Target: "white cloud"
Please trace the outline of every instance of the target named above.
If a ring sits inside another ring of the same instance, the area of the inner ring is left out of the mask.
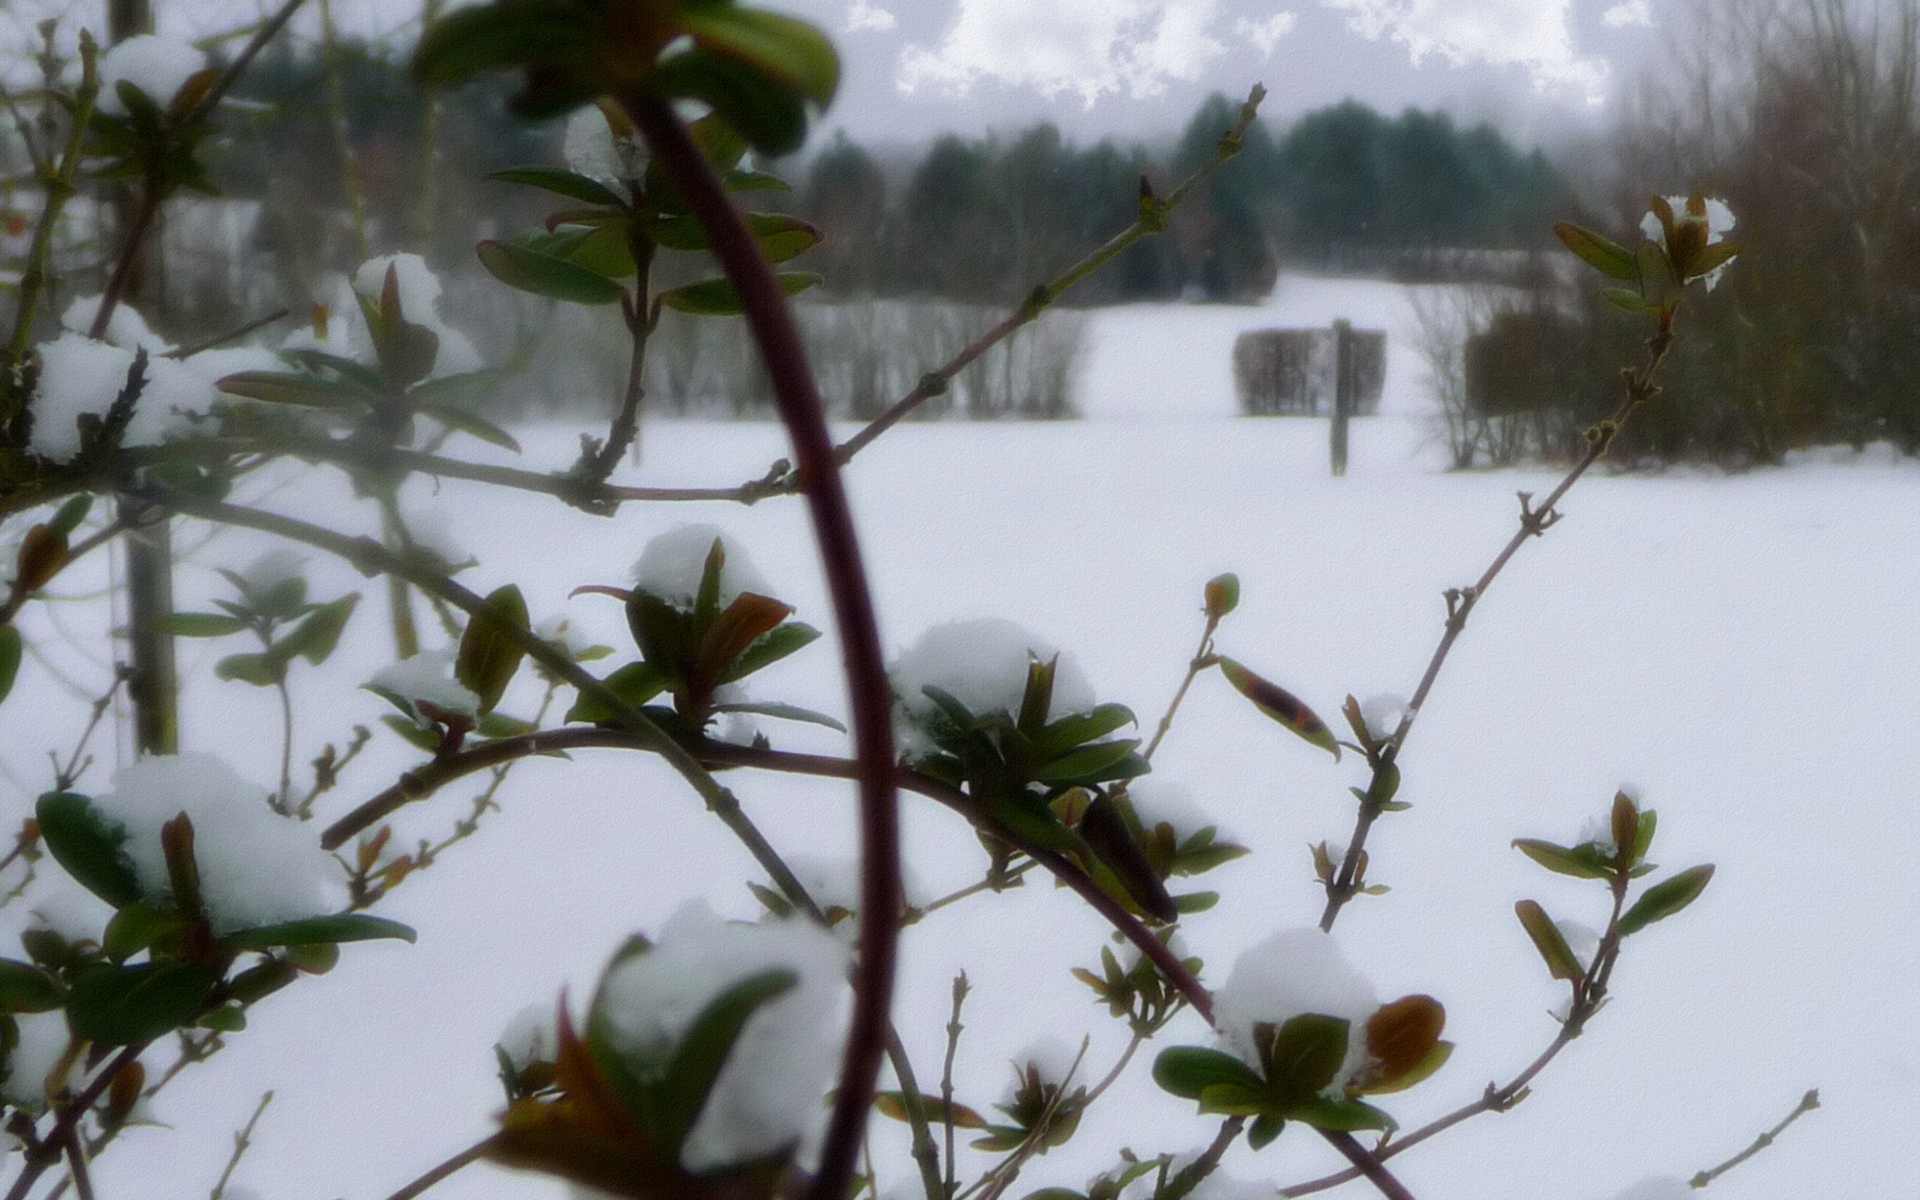
[[[848,6],[846,32],[857,32],[865,30],[882,31],[892,29],[896,24],[896,16],[890,11],[870,3],[866,0],[853,0]]]
[[[1239,19],[1234,28],[1235,35],[1243,38],[1259,50],[1263,57],[1269,57],[1281,38],[1291,31],[1297,19],[1293,12],[1279,12],[1263,20]]]
[[[1528,69],[1537,90],[1582,92],[1590,105],[1602,102],[1608,65],[1602,59],[1580,57],[1573,49],[1567,19],[1570,0],[1320,0],[1324,6],[1349,12],[1349,28],[1371,39],[1388,36],[1404,44],[1416,64],[1429,54],[1437,54],[1456,65],[1479,61],[1497,66],[1518,65]]]
[[[1610,28],[1619,28],[1629,26],[1651,27],[1653,22],[1650,10],[1649,0],[1626,0],[1607,9],[1602,16],[1602,22]]]
[[[1089,108],[1104,94],[1124,92],[1136,98],[1162,93],[1170,80],[1191,81],[1200,78],[1207,64],[1226,50],[1210,33],[1220,17],[1219,0],[967,0],[960,0],[958,19],[937,48],[910,46],[903,55],[896,83],[906,93],[927,85],[962,94],[983,77],[1052,97],[1063,92],[1078,95]]]

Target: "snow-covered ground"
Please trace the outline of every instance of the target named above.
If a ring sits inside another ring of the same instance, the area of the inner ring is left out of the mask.
[[[1693,469],[1583,481],[1549,535],[1527,546],[1477,611],[1402,757],[1409,812],[1382,820],[1371,875],[1394,889],[1341,918],[1340,948],[1385,997],[1427,991],[1446,1003],[1456,1054],[1439,1076],[1385,1105],[1410,1129],[1512,1076],[1552,1039],[1560,998],[1511,913],[1524,896],[1566,919],[1604,921],[1600,889],[1541,872],[1508,845],[1521,835],[1568,841],[1628,783],[1662,816],[1653,858],[1669,870],[1710,860],[1720,871],[1698,905],[1630,941],[1608,1007],[1511,1114],[1481,1117],[1393,1162],[1422,1200],[1602,1200],[1648,1174],[1688,1176],[1737,1152],[1817,1085],[1825,1106],[1712,1189],[1725,1200],[1904,1199],[1920,1177],[1910,1125],[1920,1108],[1919,824],[1920,728],[1920,464],[1869,451],[1734,476]],[[1547,491],[1551,471],[1447,475],[1427,422],[1404,288],[1288,277],[1264,308],[1141,306],[1095,313],[1077,423],[902,425],[861,456],[849,473],[889,646],[903,648],[936,621],[1009,616],[1076,654],[1098,694],[1156,720],[1193,652],[1204,580],[1233,569],[1245,588],[1218,646],[1333,717],[1343,695],[1412,690],[1442,626],[1441,590],[1470,582],[1515,527],[1515,490]],[[691,896],[747,918],[752,862],[675,778],[649,759],[592,751],[520,767],[480,835],[401,888],[381,912],[419,927],[420,943],[347,946],[338,970],[270,998],[217,1061],[185,1073],[154,1105],[169,1128],[136,1130],[97,1165],[101,1196],[205,1194],[264,1089],[277,1093],[234,1179],[269,1200],[379,1197],[486,1133],[501,1102],[490,1045],[524,1005],[584,994],[627,933],[656,930]],[[1320,913],[1307,844],[1347,838],[1361,770],[1292,739],[1210,674],[1197,684],[1157,764],[1256,853],[1206,877],[1227,899],[1183,932],[1216,987],[1241,951]],[[1070,895],[1035,886],[942,911],[907,933],[898,1021],[924,1082],[937,1076],[953,973],[973,981],[957,1078],[960,1099],[982,1109],[1003,1096],[1010,1056],[1041,1036],[1093,1039],[1087,1062],[1103,1073],[1126,1037],[1066,971],[1096,961],[1104,930]],[[609,645],[628,647],[617,604],[572,587],[622,583],[646,538],[684,520],[716,521],[741,541],[801,619],[831,624],[800,504],[626,509],[615,521],[451,482],[416,490],[481,563],[462,578],[477,591],[519,581],[537,619],[565,612]],[[1227,354],[1239,329],[1336,318],[1393,330],[1384,415],[1356,422],[1348,475],[1328,477],[1324,421],[1236,417]],[[1214,1127],[1151,1086],[1146,1053],[1065,1148],[1035,1162],[1016,1187],[1079,1186],[1127,1145],[1143,1156],[1201,1146]],[[357,689],[388,655],[382,588],[316,557],[316,594],[366,589],[368,598],[324,677],[296,669],[303,761],[386,707]],[[239,643],[182,642],[188,747],[222,752],[263,785],[277,773],[277,709],[268,692],[210,681],[210,663]],[[773,426],[652,422],[639,482],[724,484],[758,476],[784,450]],[[0,780],[13,807],[45,785],[45,748],[70,745],[85,712],[31,659],[0,715]],[[841,786],[731,773],[726,779],[777,845],[807,856],[852,853],[849,790]],[[100,678],[104,559],[60,582],[83,602],[33,609],[28,634],[77,682]],[[911,869],[935,895],[976,879],[985,857],[957,817],[907,797]],[[266,507],[371,530],[373,514],[332,477],[249,481],[246,496]],[[183,523],[182,607],[196,607],[265,544]],[[831,639],[755,679],[754,696],[844,712]],[[1234,1176],[1296,1182],[1341,1164],[1297,1129],[1257,1156],[1239,1144],[1226,1161]],[[321,812],[336,816],[386,784],[411,754],[385,731]],[[447,1200],[558,1194],[539,1181],[476,1166],[436,1189]],[[468,809],[469,785],[402,814],[399,840],[441,836]],[[918,1195],[898,1125],[874,1142],[890,1195]],[[523,430],[529,464],[564,466],[577,430]],[[767,722],[777,746],[832,748],[829,732]],[[1157,1045],[1207,1041],[1188,1014]],[[525,679],[503,707],[529,714],[538,694]]]

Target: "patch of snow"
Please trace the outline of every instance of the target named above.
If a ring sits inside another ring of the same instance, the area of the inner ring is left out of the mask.
[[[706,1104],[682,1149],[682,1166],[696,1173],[768,1154],[798,1143],[803,1149],[818,1137],[828,1112],[821,1102],[831,1082],[841,1043],[840,1014],[846,995],[847,950],[829,933],[803,920],[750,925],[721,921],[703,901],[693,901],[677,911],[651,949],[614,967],[596,999],[596,1017],[604,1022],[610,1044],[643,1077],[657,1077],[694,1021],[725,990],[760,972],[783,968],[798,976],[796,986],[757,1009],[736,1039]]]
[[[144,757],[114,775],[109,791],[93,799],[97,811],[126,830],[125,850],[146,896],[169,898],[171,890],[161,839],[161,826],[184,811],[192,822],[203,897],[214,931],[222,933],[321,915],[338,909],[337,864],[319,845],[315,829],[272,812],[265,801],[271,791],[242,780],[224,761],[207,754]]]
[[[923,689],[929,685],[946,691],[976,716],[999,712],[1017,717],[1024,696],[1030,661],[1058,658],[1049,715],[1050,721],[1092,709],[1095,703],[1093,689],[1073,658],[1012,622],[997,617],[949,622],[933,627],[895,661],[888,674],[909,726],[902,736],[910,748],[926,746],[920,730],[939,710]]]
[[[205,54],[185,42],[150,34],[129,37],[113,47],[99,64],[99,93],[95,105],[101,112],[115,116],[125,115],[127,110],[118,92],[117,82],[125,80],[147,95],[159,108],[166,109],[189,78],[206,66]]]
[[[174,347],[153,333],[142,315],[130,304],[122,302],[116,305],[102,340],[112,345],[128,349],[143,347],[156,356],[170,352]],[[62,328],[84,335],[89,335],[103,298],[99,295],[74,298],[61,314]]]
[[[289,547],[282,546],[271,549],[254,558],[244,569],[237,572],[256,593],[264,593],[287,580],[300,576],[308,560],[307,556]]]
[[[91,941],[98,944],[115,911],[112,907],[68,876],[56,864],[44,861],[24,902],[27,906],[27,928],[50,930],[69,943]]]
[[[1149,776],[1129,782],[1127,792],[1135,814],[1148,831],[1162,822],[1171,826],[1177,843],[1210,826],[1215,826],[1217,840],[1232,841],[1225,829],[1195,803],[1189,790],[1181,785]]]
[[[1650,1176],[1640,1180],[1615,1195],[1611,1200],[1687,1200],[1697,1194],[1686,1181],[1674,1176]]]
[[[438,303],[443,291],[440,281],[421,255],[410,253],[399,253],[370,258],[356,270],[350,281],[354,292],[378,303],[389,267],[394,271],[402,316],[409,323],[427,328],[439,337],[439,346],[431,377],[436,378],[479,370],[484,364],[470,338],[444,321]],[[373,362],[372,342],[362,323],[351,326],[356,359]]]
[[[7,1056],[7,1073],[0,1085],[0,1098],[35,1112],[41,1112],[46,1106],[45,1083],[69,1045],[70,1036],[64,1012],[54,1012],[14,1015],[19,1040]]]
[[[1397,729],[1401,720],[1409,714],[1410,708],[1406,698],[1398,693],[1384,692],[1368,697],[1361,705],[1362,718],[1370,734],[1377,742],[1390,737]]]
[[[633,587],[684,610],[692,610],[704,572],[705,562],[715,541],[720,540],[725,557],[719,584],[719,605],[724,611],[742,592],[773,596],[771,589],[739,542],[726,536],[716,524],[682,524],[650,539],[631,571]]]
[[[1553,922],[1583,970],[1591,969],[1600,938],[1599,932],[1586,924],[1571,920],[1561,920]]]
[[[1225,1045],[1250,1063],[1258,1062],[1252,1027],[1262,1022],[1278,1026],[1299,1015],[1319,1014],[1349,1021],[1347,1054],[1328,1091],[1335,1094],[1367,1063],[1364,1024],[1381,1005],[1371,984],[1341,956],[1335,937],[1311,927],[1278,932],[1239,955],[1225,985],[1216,994],[1216,1026]]]
[[[532,1061],[551,1062],[555,1060],[558,1048],[554,1010],[551,1006],[529,1005],[520,1010],[508,1023],[498,1038],[497,1043],[517,1070],[524,1070]]]
[[[632,138],[619,138],[615,136],[603,113],[597,106],[587,105],[574,111],[566,124],[562,155],[573,172],[616,189],[627,181],[640,179],[644,175],[647,158],[645,147]]]
[[[384,667],[375,674],[368,686],[390,692],[414,706],[424,702],[448,713],[476,716],[479,708],[479,697],[455,679],[453,673],[457,648],[447,647],[436,650],[428,650]],[[422,719],[418,722],[424,727],[431,723]]]
[[[60,462],[71,458],[80,448],[77,420],[83,414],[104,416],[124,386],[135,359],[135,352],[69,332],[37,348],[42,365],[34,402],[33,451]],[[126,446],[151,445],[186,427],[181,414],[201,411],[215,398],[214,388],[172,360],[149,356],[145,386],[121,441]]]

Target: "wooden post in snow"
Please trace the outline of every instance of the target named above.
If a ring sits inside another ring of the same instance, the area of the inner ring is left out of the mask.
[[[1337,478],[1345,475],[1347,469],[1349,421],[1357,405],[1355,379],[1352,326],[1350,321],[1341,318],[1333,323],[1335,349],[1334,396],[1330,436],[1331,474]]]

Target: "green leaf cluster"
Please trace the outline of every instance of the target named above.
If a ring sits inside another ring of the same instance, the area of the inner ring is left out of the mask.
[[[536,119],[556,116],[603,96],[643,95],[662,101],[693,100],[708,106],[760,152],[780,156],[801,146],[810,116],[830,103],[838,85],[839,60],[825,34],[803,21],[721,0],[500,0],[492,5],[454,12],[428,30],[414,58],[415,75],[424,83],[459,83],[487,69],[523,70],[524,86],[511,102],[517,114]]]
[[[615,1196],[693,1200],[766,1198],[785,1175],[794,1149],[790,1146],[763,1158],[695,1176],[680,1165],[683,1144],[697,1122],[737,1038],[754,1012],[792,989],[799,982],[791,970],[776,969],[759,972],[733,985],[709,1003],[678,1043],[661,1056],[639,1059],[616,1048],[603,1004],[605,981],[591,1008],[585,1038],[576,1035],[563,1009],[559,1018],[557,1060],[532,1076],[516,1075],[521,1094],[510,1103],[488,1153],[495,1161],[556,1176]],[[608,969],[609,974],[626,959],[650,949],[644,939],[634,939]]]
[[[520,445],[509,433],[475,414],[472,404],[497,386],[497,376],[489,370],[430,378],[439,355],[439,336],[431,328],[407,319],[400,296],[397,269],[389,265],[378,300],[356,294],[361,317],[369,331],[375,352],[374,366],[314,348],[282,353],[294,371],[245,371],[223,377],[217,385],[228,394],[269,404],[314,411],[352,426],[354,439],[369,443],[369,449],[404,444],[412,439],[414,417],[423,415],[450,429],[517,453]]]
[[[128,81],[118,81],[115,91],[125,110],[123,114],[109,114],[96,107],[89,116],[87,152],[106,161],[97,174],[103,179],[140,180],[157,201],[183,187],[208,196],[218,193],[195,154],[214,129],[210,111],[198,111],[201,101],[218,77],[219,69],[208,67],[190,77],[163,110],[159,103]]]
[[[291,982],[300,972],[330,969],[340,943],[376,939],[414,940],[413,930],[396,922],[359,913],[328,915],[215,934],[201,897],[192,823],[183,813],[163,826],[162,839],[170,879],[166,891],[145,890],[124,847],[126,831],[102,815],[85,795],[53,792],[39,798],[35,816],[48,853],[74,880],[117,910],[97,940],[74,943],[48,930],[31,930],[21,938],[31,962],[0,959],[0,1010],[10,1024],[13,1014],[64,1010],[76,1035],[105,1046],[141,1044],[193,1024],[232,1032],[245,1027],[244,1008]],[[241,967],[242,955],[255,956]]]
[[[659,250],[704,254],[710,248],[706,233],[667,174],[650,163],[639,178],[625,181],[625,197],[604,183],[567,170],[542,166],[520,167],[496,173],[492,178],[539,188],[587,206],[564,209],[549,216],[545,228],[478,244],[479,258],[494,276],[511,287],[564,302],[591,305],[621,303],[631,325],[653,326],[661,306],[697,316],[739,315],[744,307],[731,282],[721,277],[695,281],[650,295],[650,271]],[[690,132],[729,192],[786,188],[778,178],[741,167],[749,144],[717,113],[695,122]],[[769,263],[780,263],[804,253],[820,240],[817,227],[787,214],[750,212],[743,217]],[[817,274],[789,272],[776,275],[789,297],[821,281]],[[605,100],[599,108],[616,138],[632,136],[624,112]],[[638,278],[635,294],[630,294],[620,281]]]
[[[641,590],[591,589],[616,595],[625,602],[627,622],[642,657],[615,670],[602,682],[625,702],[641,707],[665,729],[697,744],[715,717],[735,711],[815,724],[845,732],[844,725],[832,717],[793,705],[774,702],[717,702],[714,695],[721,686],[737,682],[797,652],[822,636],[816,628],[789,619],[794,609],[771,597],[743,591],[722,609],[720,584],[725,565],[725,544],[716,537],[703,564],[702,577],[691,608]],[[581,695],[567,715],[567,721],[609,725],[614,714],[593,696]],[[664,694],[671,699],[671,707],[650,703]]]
[[[1687,283],[1709,276],[1741,253],[1739,244],[1728,241],[1709,243],[1706,200],[1698,191],[1689,197],[1683,214],[1677,217],[1666,198],[1652,196],[1649,207],[1661,227],[1664,245],[1645,238],[1633,252],[1593,230],[1571,223],[1559,223],[1553,230],[1567,248],[1588,265],[1610,278],[1633,286],[1606,289],[1607,300],[1626,313],[1671,316]]]
[[[1257,1150],[1272,1142],[1291,1119],[1325,1130],[1393,1129],[1396,1125],[1388,1114],[1348,1095],[1329,1095],[1346,1055],[1350,1023],[1344,1019],[1317,1014],[1301,1014],[1280,1025],[1255,1025],[1254,1036],[1259,1058],[1254,1066],[1224,1051],[1195,1047],[1170,1047],[1157,1057],[1153,1072],[1156,1083],[1169,1094],[1196,1101],[1201,1112],[1250,1117],[1248,1143]]]

